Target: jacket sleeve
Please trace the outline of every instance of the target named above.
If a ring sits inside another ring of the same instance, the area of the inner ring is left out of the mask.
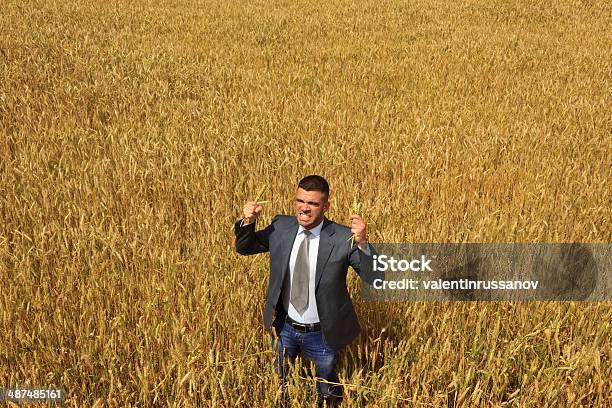
[[[255,231],[256,222],[247,225],[241,226],[242,219],[237,221],[234,226],[236,251],[242,255],[251,255],[270,251],[269,250],[269,239],[275,227],[274,224],[278,217],[278,216],[273,219],[271,224],[264,229],[259,231]]]
[[[355,270],[362,280],[372,286],[373,282],[378,279],[384,280],[384,271],[374,271],[373,264],[373,256],[378,254],[374,247],[368,242],[369,254],[359,249],[357,245],[354,245],[349,254],[349,262],[353,269]]]

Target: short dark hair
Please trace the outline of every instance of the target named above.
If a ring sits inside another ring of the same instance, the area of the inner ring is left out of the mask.
[[[298,188],[301,188],[307,191],[318,191],[322,193],[327,197],[329,197],[329,185],[327,181],[322,177],[318,175],[310,175],[303,178],[299,181]]]

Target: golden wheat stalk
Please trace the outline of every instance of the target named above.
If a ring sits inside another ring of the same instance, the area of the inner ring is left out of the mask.
[[[361,204],[357,202],[357,201],[354,197],[353,203],[351,207],[351,214],[355,214],[359,215],[359,214],[361,210]],[[351,234],[351,237],[346,241],[351,241],[350,247],[352,248],[354,244],[355,238],[355,234]]]
[[[254,201],[259,203],[258,201],[260,198],[262,194],[265,189],[265,186],[262,186],[258,191],[256,194]]]

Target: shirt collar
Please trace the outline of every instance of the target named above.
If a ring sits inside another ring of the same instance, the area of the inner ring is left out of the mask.
[[[309,230],[311,233],[313,237],[318,237],[321,233],[321,232],[325,219],[323,219],[317,226]],[[298,232],[298,234],[300,234],[306,229],[301,225],[299,225]]]

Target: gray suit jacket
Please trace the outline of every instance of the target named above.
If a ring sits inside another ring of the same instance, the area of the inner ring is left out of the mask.
[[[360,275],[361,279],[371,284],[375,278],[384,278],[382,272],[372,272],[374,249],[370,244],[370,256],[368,256],[355,245],[351,246],[350,242],[351,232],[350,228],[325,219],[321,232],[316,269],[316,285],[315,294],[322,332],[327,343],[335,350],[339,350],[349,343],[359,334],[360,326],[346,286],[346,277],[349,265]],[[268,330],[273,323],[278,333],[282,327],[286,314],[282,302],[281,292],[284,280],[289,272],[289,260],[292,248],[298,229],[298,224],[295,216],[277,215],[265,229],[256,231],[254,223],[241,227],[239,221],[235,223],[236,251],[244,256],[270,251],[270,275],[264,312],[264,325]]]

